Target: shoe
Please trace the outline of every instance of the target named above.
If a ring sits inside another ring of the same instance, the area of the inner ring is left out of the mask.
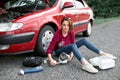
[[[82,68],[82,69],[91,73],[98,73],[98,70],[95,68],[90,64],[85,64],[87,65],[83,65]]]
[[[116,59],[118,58],[112,55],[113,54],[106,53],[105,54],[100,56],[102,58],[114,59]]]

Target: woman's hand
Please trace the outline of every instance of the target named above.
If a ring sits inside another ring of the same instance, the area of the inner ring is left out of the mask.
[[[73,58],[73,53],[71,53],[68,59],[69,62],[71,62]]]
[[[51,67],[52,66],[54,66],[58,63],[52,58],[51,54],[48,54],[48,58],[50,62]]]
[[[51,60],[50,63],[51,66],[55,66],[57,63],[55,60]]]

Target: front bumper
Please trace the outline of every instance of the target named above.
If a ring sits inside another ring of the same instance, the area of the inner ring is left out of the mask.
[[[0,45],[5,45],[18,44],[28,42],[32,40],[34,36],[35,33],[34,32],[30,32],[28,33],[16,34],[8,35],[0,36]]]

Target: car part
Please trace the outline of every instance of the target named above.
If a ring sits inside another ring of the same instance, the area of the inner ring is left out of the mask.
[[[36,47],[37,54],[39,54],[41,56],[46,56],[46,51],[49,45],[50,41],[51,41],[55,31],[54,30],[50,25],[45,25],[40,31],[37,43],[37,49]]]
[[[83,36],[88,37],[91,35],[92,29],[91,30],[92,26],[90,22],[89,21],[87,28],[87,30],[83,32]]]

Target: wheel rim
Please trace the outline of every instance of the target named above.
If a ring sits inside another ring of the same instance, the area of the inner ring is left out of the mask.
[[[44,32],[42,36],[42,46],[45,51],[46,51],[48,47],[50,42],[51,42],[53,36],[53,32],[49,30],[48,30]]]
[[[89,36],[91,33],[91,23],[89,23],[88,25],[87,32]]]

